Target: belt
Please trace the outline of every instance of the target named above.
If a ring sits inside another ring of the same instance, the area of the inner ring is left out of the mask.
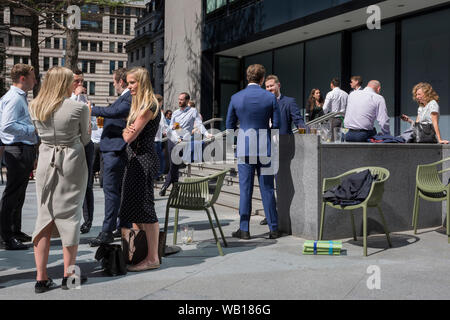
[[[373,130],[358,129],[349,129],[349,131],[356,132],[371,132],[374,130],[372,129]]]
[[[18,142],[18,143],[9,144],[5,144],[5,146],[27,146],[34,147],[34,145],[31,145],[23,143]]]

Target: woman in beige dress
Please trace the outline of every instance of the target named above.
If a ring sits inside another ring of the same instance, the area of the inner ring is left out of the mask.
[[[56,286],[47,274],[47,267],[50,245],[50,238],[60,236],[62,241],[64,260],[64,276],[62,284],[62,289],[67,289],[67,279],[73,272],[69,272],[69,266],[74,266],[80,237],[79,232],[82,215],[82,206],[87,184],[88,175],[84,147],[90,140],[90,111],[88,105],[70,100],[73,83],[73,72],[65,67],[54,67],[47,72],[38,96],[30,103],[30,114],[41,141],[36,177],[36,187],[38,207],[38,214],[33,239],[35,259],[37,270],[37,282],[35,286],[35,293],[48,291]]]

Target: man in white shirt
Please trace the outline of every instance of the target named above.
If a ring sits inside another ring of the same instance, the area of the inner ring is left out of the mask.
[[[168,129],[167,135],[169,139],[168,143],[169,155],[170,159],[172,151],[176,144],[182,141],[190,141],[194,127],[197,127],[202,135],[204,134],[207,138],[211,136],[203,125],[201,117],[197,109],[189,107],[190,95],[184,92],[179,95],[179,109],[175,110],[172,115],[171,122]],[[165,196],[166,190],[171,183],[178,182],[179,172],[179,165],[175,164],[171,159],[169,172],[166,178],[166,181],[159,194],[161,196]]]
[[[380,95],[381,87],[380,82],[372,79],[364,90],[359,90],[352,92],[349,96],[346,113],[344,121],[345,127],[349,129],[349,131],[346,136],[346,142],[367,142],[368,139],[377,133],[374,127],[374,121],[377,120],[384,135],[390,135],[390,124],[385,99]]]
[[[161,181],[165,166],[165,161],[163,151],[162,141],[163,137],[167,135],[167,132],[168,126],[164,116],[163,103],[163,98],[161,95],[157,94],[155,95],[160,105],[161,113],[161,119],[160,121],[158,130],[156,134],[154,142],[155,150],[160,160],[159,165],[160,163],[159,170],[159,171],[155,179]]]
[[[352,92],[355,91],[364,89],[362,87],[362,83],[363,81],[361,76],[352,76],[351,79],[350,85],[352,89]]]
[[[340,80],[336,78],[333,78],[330,84],[330,88],[333,89],[327,95],[324,103],[323,110],[325,114],[332,112],[334,113],[339,112],[345,113],[347,105],[348,95],[346,92],[340,89]],[[340,128],[342,125],[342,121],[340,117],[336,117],[331,120],[331,128],[332,138],[334,141],[334,128]]]

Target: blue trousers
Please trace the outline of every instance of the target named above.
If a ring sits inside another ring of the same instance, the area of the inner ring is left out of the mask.
[[[104,232],[112,232],[121,226],[117,221],[120,206],[122,182],[125,168],[127,161],[126,150],[116,152],[102,152],[104,165],[103,168],[103,187],[105,202],[105,215],[102,230]]]
[[[367,142],[368,139],[377,134],[376,130],[374,129],[371,131],[352,131],[351,128],[345,136],[345,141],[348,142]]]
[[[159,171],[156,177],[154,178],[156,178],[160,177],[163,173],[165,168],[165,161],[163,151],[162,142],[158,141],[156,142],[154,142],[154,144],[155,150],[160,160]]]
[[[270,231],[278,231],[278,217],[274,189],[274,175],[261,175],[262,164],[238,164],[239,181],[240,189],[240,204],[239,208],[240,218],[240,229],[243,231],[249,231],[249,224],[252,208],[252,204],[251,206],[254,183],[255,170],[258,177],[264,210]]]

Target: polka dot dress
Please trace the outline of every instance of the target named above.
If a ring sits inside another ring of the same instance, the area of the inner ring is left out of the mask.
[[[159,222],[155,211],[154,202],[154,197],[153,178],[157,173],[159,169],[159,160],[154,148],[154,139],[159,127],[161,113],[153,120],[150,120],[134,142],[127,146],[127,151],[128,161],[124,175],[120,210],[119,212],[121,223],[142,223],[151,224]]]

